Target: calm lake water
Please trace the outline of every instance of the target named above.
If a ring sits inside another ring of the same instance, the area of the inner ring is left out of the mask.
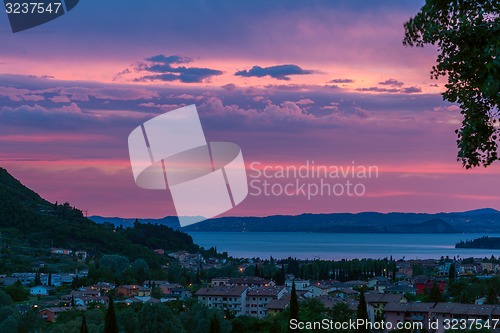
[[[325,259],[381,258],[393,256],[395,260],[404,257],[408,259],[423,259],[438,258],[442,256],[477,257],[491,257],[491,255],[500,256],[500,250],[458,249],[454,248],[455,244],[462,240],[469,240],[484,236],[500,237],[500,234],[370,234],[329,234],[325,233],[235,232],[189,232],[195,243],[206,248],[216,246],[219,252],[226,251],[233,257],[253,257],[268,258],[272,256],[277,259],[281,258],[294,257],[302,259],[312,259],[316,258]]]

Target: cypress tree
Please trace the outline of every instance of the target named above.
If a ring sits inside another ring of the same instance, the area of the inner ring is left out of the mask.
[[[454,282],[456,273],[455,264],[456,263],[451,263],[449,270],[449,282],[450,284]]]
[[[86,323],[86,318],[84,314],[83,314],[82,318],[82,322],[80,330],[80,333],[88,333],[88,331]]]
[[[296,290],[295,282],[293,279],[292,284],[291,294],[290,303],[290,320],[294,319],[298,320],[299,318],[299,305]],[[291,329],[290,329],[290,331],[296,331]]]
[[[209,333],[221,333],[220,323],[218,318],[216,314],[214,314],[210,322],[210,328]]]
[[[116,316],[114,310],[114,308],[113,299],[111,295],[109,298],[109,303],[107,312],[105,318],[105,322],[104,333],[118,333],[118,328],[116,320]]]
[[[366,323],[369,319],[368,316],[366,298],[365,300],[364,290],[361,290],[359,302],[357,310],[357,317],[358,321],[360,319],[365,320]],[[361,333],[365,333],[369,332],[369,331],[367,327],[363,325],[363,326],[359,327],[357,332]]]

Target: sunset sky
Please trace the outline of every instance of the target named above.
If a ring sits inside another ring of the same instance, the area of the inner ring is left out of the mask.
[[[366,193],[363,197],[316,197],[309,200],[299,196],[252,196],[224,215],[258,215],[374,211],[430,212],[457,211],[487,207],[500,209],[499,163],[488,168],[465,170],[456,159],[456,130],[461,121],[459,108],[442,100],[445,79],[431,80],[429,73],[438,53],[435,47],[411,48],[402,45],[404,22],[419,11],[423,1],[112,1],[82,1],[68,14],[39,27],[12,34],[4,10],[0,15],[0,165],[48,200],[70,203],[92,215],[135,217],[160,217],[176,214],[169,191],[142,190],[135,185],[128,156],[127,137],[132,130],[154,116],[190,104],[197,105],[207,140],[235,142],[240,146],[247,166],[256,161],[264,165],[301,165],[311,160],[321,165],[376,165],[380,173],[378,178],[365,181]]]

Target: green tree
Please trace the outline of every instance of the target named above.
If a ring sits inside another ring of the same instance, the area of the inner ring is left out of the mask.
[[[153,332],[170,333],[184,333],[185,331],[177,315],[172,312],[168,307],[161,303],[157,303],[153,304],[144,304],[138,315],[137,333],[149,333]]]
[[[9,306],[12,304],[12,300],[10,296],[2,290],[0,290],[0,307],[5,306]]]
[[[138,284],[142,284],[144,281],[149,275],[149,267],[147,263],[144,259],[138,259],[133,262],[133,263],[131,267],[135,279]]]
[[[123,310],[117,312],[117,320],[119,324],[119,326],[123,329],[124,333],[135,333],[136,331],[136,317],[137,315],[135,311],[130,307],[126,307],[128,308],[122,309]]]
[[[443,296],[439,287],[435,281],[429,291],[428,298],[429,302],[435,302],[433,303],[441,302],[443,298]]]
[[[160,287],[156,286],[154,286],[151,291],[151,297],[158,299],[162,299],[161,298],[163,295],[162,289]]]
[[[109,268],[113,274],[118,274],[123,272],[128,268],[130,264],[128,258],[125,257],[120,255],[104,255],[99,261],[99,266]]]
[[[41,318],[37,312],[32,311],[28,311],[20,316],[19,322],[18,333],[22,333],[43,332],[43,328],[45,327],[45,321]]]
[[[17,316],[15,315],[11,315],[4,320],[0,322],[0,332],[17,332],[19,328],[20,324]]]
[[[369,320],[368,316],[366,298],[365,300],[364,290],[361,290],[357,309],[357,313],[356,317],[358,321],[359,320],[361,319],[367,321]],[[362,333],[366,332],[370,332],[366,326],[362,325],[361,324],[361,328],[358,329],[358,332]]]
[[[355,315],[354,311],[350,309],[348,305],[345,303],[338,303],[333,306],[333,307],[329,312],[330,319],[334,322],[338,322],[340,323],[345,322],[349,322],[349,320],[354,319],[354,315]],[[344,333],[346,331],[340,330]]]
[[[214,314],[210,322],[210,326],[209,333],[221,333],[221,329],[219,320],[216,314]]]
[[[405,30],[404,45],[422,47],[426,44],[437,45],[439,53],[436,66],[431,70],[431,77],[436,79],[441,76],[447,76],[446,91],[442,94],[444,99],[460,106],[463,118],[461,128],[456,130],[458,150],[458,158],[466,168],[489,165],[499,158],[497,153],[499,129],[497,125],[499,120],[500,84],[500,29],[499,2],[494,0],[477,0],[473,1],[461,0],[450,1],[436,0],[428,0],[417,15],[407,21],[404,25]]]
[[[292,286],[290,300],[290,306],[289,304],[290,310],[290,316],[289,318],[290,320],[294,319],[298,320],[299,318],[299,304],[297,295],[296,290],[295,281],[292,281]],[[293,331],[292,329],[289,330]]]
[[[218,317],[219,325],[222,333],[227,333],[231,332],[231,322],[223,317],[221,311],[214,310],[207,307],[195,301],[186,311],[180,313],[179,317],[186,332],[193,333],[207,333],[210,329],[214,314]]]
[[[9,286],[4,288],[4,290],[11,298],[14,302],[17,302],[27,300],[29,297],[29,291],[22,285],[20,281],[16,281],[15,285]]]
[[[451,263],[449,270],[449,282],[452,283],[455,281],[456,271],[455,267],[455,263]]]
[[[491,284],[488,288],[486,299],[486,304],[498,304],[498,293],[494,286],[492,285]]]
[[[80,331],[80,333],[88,333],[87,327],[85,314],[83,314],[82,317],[82,321]]]
[[[109,299],[109,303],[105,318],[105,320],[104,333],[118,333],[118,328],[116,320],[116,315],[115,315],[113,298],[110,295]]]

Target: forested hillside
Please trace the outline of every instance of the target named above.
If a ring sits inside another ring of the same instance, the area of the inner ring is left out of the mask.
[[[69,203],[60,204],[48,202],[13,177],[4,169],[0,167],[0,235],[3,247],[16,247],[34,255],[41,250],[48,250],[52,247],[61,247],[76,250],[84,250],[95,256],[106,254],[118,254],[123,255],[131,259],[143,258],[151,265],[158,264],[158,257],[152,250],[156,248],[161,248],[167,251],[185,250],[196,251],[198,247],[194,243],[189,235],[164,226],[134,224],[133,228],[116,228],[108,224],[99,225],[84,217],[81,211],[73,207]]]

